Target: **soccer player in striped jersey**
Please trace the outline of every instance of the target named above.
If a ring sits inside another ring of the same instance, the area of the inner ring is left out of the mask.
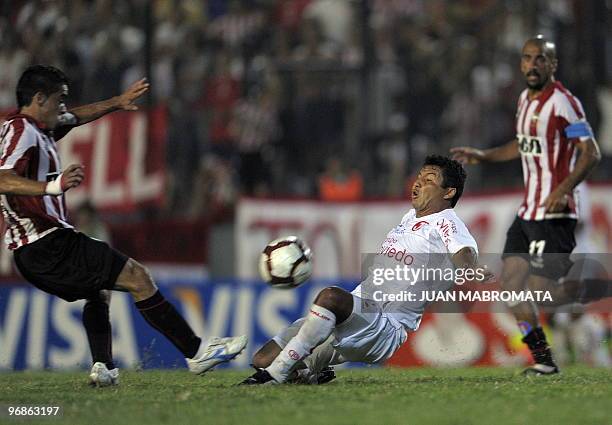
[[[563,280],[572,265],[569,256],[575,246],[574,232],[577,219],[575,187],[587,177],[601,159],[599,149],[580,102],[554,76],[558,64],[555,45],[540,35],[526,41],[522,50],[521,68],[527,87],[519,97],[516,118],[516,139],[502,146],[486,150],[464,147],[453,148],[454,158],[465,164],[506,161],[521,158],[525,188],[525,194],[517,216],[508,231],[503,254],[502,287],[506,290],[521,291],[527,288],[550,290],[554,305],[593,301],[610,295],[610,282],[603,280]],[[559,373],[538,319],[537,307],[529,301],[508,305],[516,318],[520,329],[535,361],[534,365],[525,370],[526,374],[545,375]]]
[[[107,100],[67,110],[64,102],[68,94],[68,80],[61,70],[50,66],[36,65],[26,69],[19,79],[16,94],[19,112],[7,117],[0,131],[0,203],[7,229],[5,239],[9,249],[13,250],[15,263],[24,278],[40,289],[70,302],[80,299],[87,300],[83,312],[83,322],[88,338],[94,363],[90,375],[90,383],[99,386],[118,384],[118,369],[113,365],[108,299],[105,293],[109,290],[120,290],[130,292],[138,309],[148,323],[171,341],[184,356],[191,372],[201,374],[218,364],[233,359],[246,345],[246,336],[231,338],[211,338],[204,340],[197,336],[176,309],[160,293],[147,269],[134,260],[115,250],[106,243],[89,237],[75,230],[68,220],[64,192],[79,185],[84,179],[83,165],[74,164],[62,169],[55,141],[74,127],[94,120],[108,113],[121,110],[130,111],[138,109],[134,102],[148,90],[149,86],[145,79],[137,81],[122,94]]]

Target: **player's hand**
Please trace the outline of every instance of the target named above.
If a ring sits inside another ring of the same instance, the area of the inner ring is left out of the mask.
[[[80,164],[72,164],[65,169],[57,178],[47,184],[45,192],[49,195],[60,195],[70,189],[80,185],[84,178],[84,166]]]
[[[485,284],[494,282],[496,277],[494,273],[485,266],[478,265],[470,268],[472,272],[473,279],[469,280],[466,280],[465,284]]]
[[[463,164],[468,164],[472,165],[474,164],[478,164],[485,161],[485,156],[484,151],[475,148],[469,147],[456,147],[449,150],[453,154],[452,159],[456,160]]]
[[[569,199],[568,195],[563,191],[558,189],[554,189],[545,200],[542,205],[547,213],[551,213],[562,212],[568,207]]]
[[[138,106],[133,102],[140,97],[149,90],[150,85],[147,81],[146,78],[142,78],[134,83],[123,93],[117,97],[117,108],[122,110],[133,111],[138,110]]]
[[[478,283],[490,283],[495,281],[496,277],[494,273],[490,270],[488,268],[482,267],[484,276],[484,278]]]

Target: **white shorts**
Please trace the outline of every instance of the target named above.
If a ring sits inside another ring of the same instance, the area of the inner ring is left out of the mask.
[[[305,363],[312,369],[320,370],[330,364],[337,364],[349,361],[372,363],[384,362],[392,356],[407,339],[407,330],[394,318],[392,313],[385,313],[376,302],[353,296],[353,310],[350,316],[343,322],[335,327],[332,335],[311,354],[312,359],[304,359]],[[297,320],[272,339],[283,349],[297,333],[306,319],[302,318]]]

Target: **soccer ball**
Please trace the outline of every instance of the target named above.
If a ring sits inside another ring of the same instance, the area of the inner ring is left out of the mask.
[[[312,275],[312,255],[311,250],[305,242],[295,236],[289,236],[283,238],[277,239],[269,243],[262,252],[259,262],[259,269],[262,279],[275,288],[294,288],[305,282]]]

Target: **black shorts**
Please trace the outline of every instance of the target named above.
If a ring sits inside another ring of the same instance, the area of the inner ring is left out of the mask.
[[[576,244],[574,233],[577,220],[565,218],[536,221],[527,221],[517,217],[507,232],[507,236],[502,258],[513,256],[524,256],[530,263],[530,273],[556,280],[566,275],[573,264],[569,257]]]
[[[17,268],[24,278],[41,290],[71,302],[80,299],[86,299],[96,295],[101,289],[112,289],[128,258],[124,255],[111,247],[105,242],[94,239],[71,229],[57,229],[39,240],[21,247],[14,251],[14,257]]]

